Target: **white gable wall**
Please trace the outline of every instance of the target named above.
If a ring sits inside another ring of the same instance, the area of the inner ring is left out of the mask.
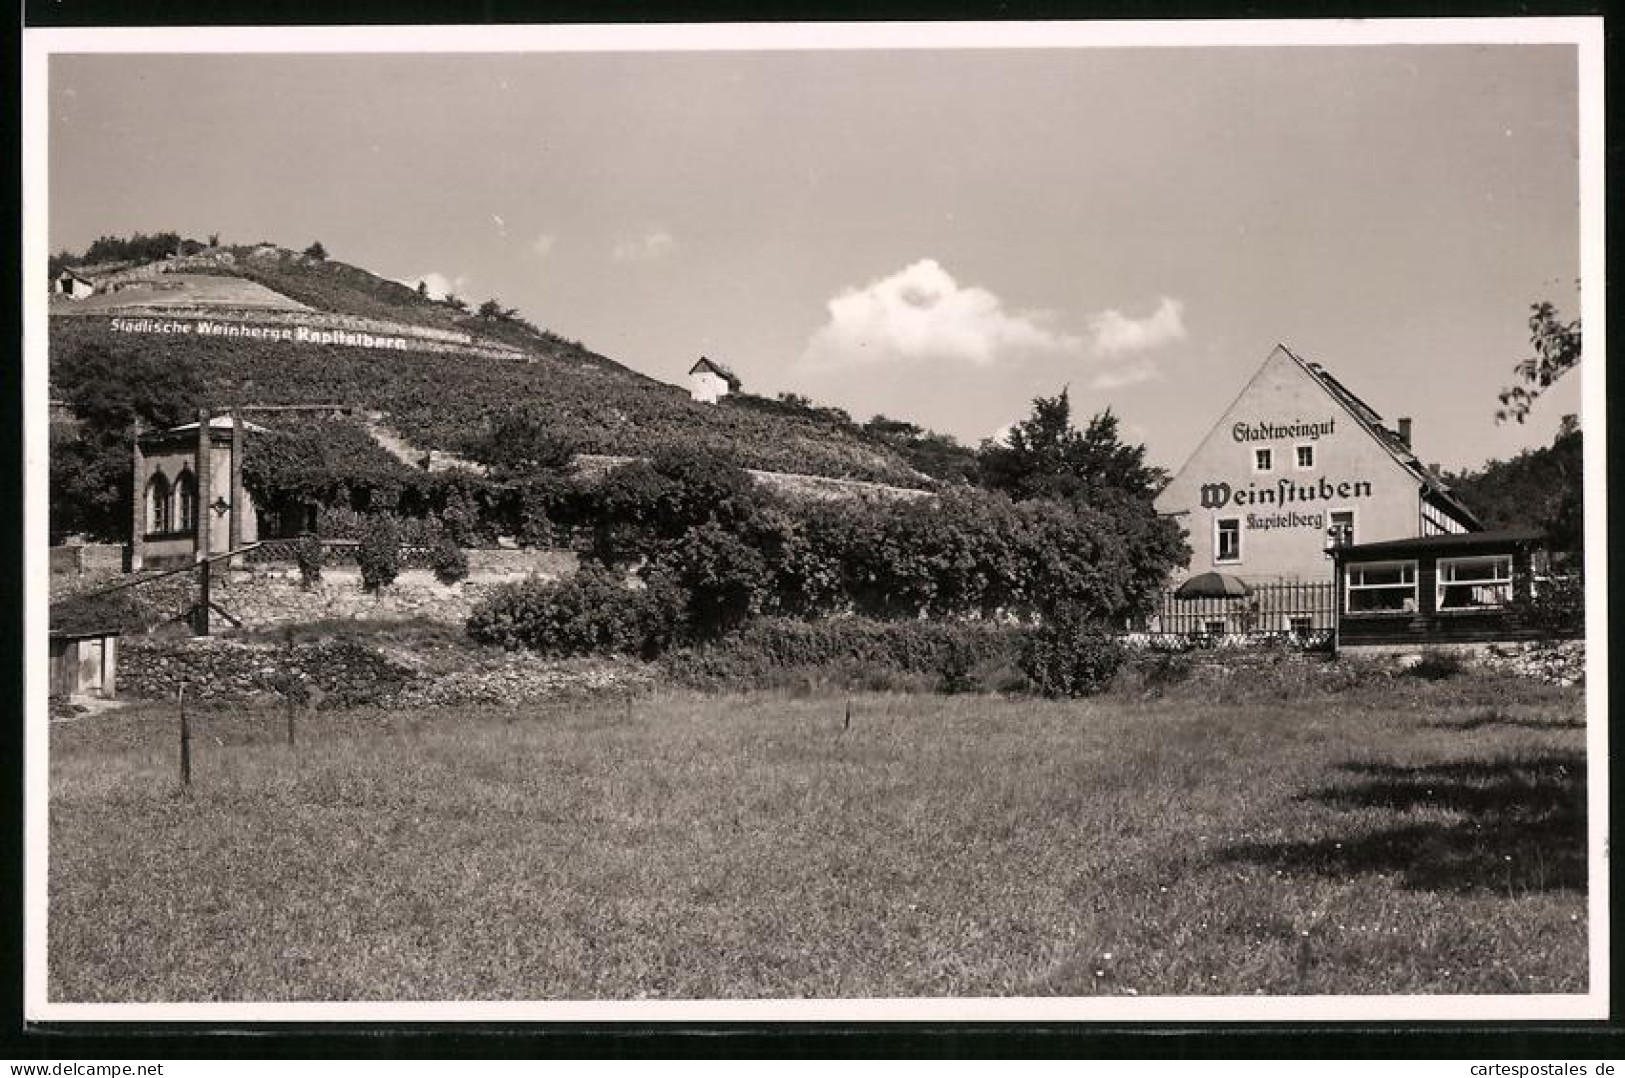
[[[1190,573],[1220,571],[1252,582],[1277,579],[1330,580],[1333,572],[1323,548],[1331,510],[1354,510],[1355,541],[1363,543],[1414,537],[1419,533],[1420,482],[1284,349],[1276,349],[1156,501],[1158,512],[1177,514],[1192,551]],[[1240,539],[1240,560],[1218,561],[1217,532],[1220,520],[1236,522]],[[1272,468],[1256,471],[1253,452],[1260,447],[1272,450]],[[1299,469],[1296,459],[1298,446],[1312,446],[1314,466]]]
[[[730,387],[727,381],[719,375],[709,370],[701,370],[690,374],[691,396],[693,400],[706,403],[715,403],[730,392]]]

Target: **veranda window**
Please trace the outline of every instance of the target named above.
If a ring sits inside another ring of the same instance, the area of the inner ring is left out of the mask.
[[[1346,608],[1350,613],[1415,611],[1417,607],[1417,590],[1416,561],[1401,562],[1351,563],[1346,572]]]
[[[1513,592],[1512,559],[1509,554],[1478,557],[1441,559],[1438,564],[1438,610],[1461,610],[1503,606],[1511,601]]]

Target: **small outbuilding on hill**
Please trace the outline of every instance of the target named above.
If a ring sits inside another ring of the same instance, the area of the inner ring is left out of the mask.
[[[694,401],[713,404],[731,393],[738,393],[742,385],[741,381],[728,367],[702,356],[689,371],[691,397]]]

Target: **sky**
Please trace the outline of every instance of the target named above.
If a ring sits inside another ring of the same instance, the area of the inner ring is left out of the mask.
[[[1079,419],[1109,406],[1154,463],[1176,470],[1278,342],[1326,366],[1388,420],[1411,416],[1417,454],[1452,471],[1549,443],[1562,415],[1579,411],[1579,378],[1559,382],[1524,425],[1495,423],[1496,394],[1528,351],[1528,306],[1543,299],[1578,314],[1579,239],[1576,52],[1571,45],[349,55],[54,55],[49,74],[50,249],[81,250],[99,235],[159,231],[302,248],[319,239],[333,258],[477,302],[493,296],[534,322],[656,378],[679,384],[700,354],[732,366],[751,393],[797,392],[853,413],[904,418],[975,444],[1029,413],[1032,398],[1068,388]]]

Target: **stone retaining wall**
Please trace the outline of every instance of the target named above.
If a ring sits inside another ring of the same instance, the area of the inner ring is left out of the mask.
[[[51,548],[49,555],[50,573],[98,574],[120,572],[124,568],[125,548],[122,544],[70,544]]]
[[[302,587],[296,566],[258,566],[233,574],[227,584],[214,590],[215,601],[250,629],[327,620],[402,620],[419,618],[458,626],[467,620],[474,606],[501,585],[531,576],[557,580],[576,571],[577,555],[564,550],[468,550],[470,578],[453,584],[441,584],[428,569],[406,569],[390,586],[375,594],[364,592],[358,567],[324,567],[322,579],[307,590]]]
[[[1407,645],[1377,645],[1341,648],[1339,653],[1348,657],[1391,661],[1403,668],[1416,664],[1428,652],[1456,655],[1468,665],[1534,679],[1557,685],[1576,685],[1584,683],[1586,671],[1586,648],[1584,640],[1549,640],[1499,643],[1452,643],[1427,646]]]
[[[215,638],[190,639],[126,638],[120,650],[119,688],[122,696],[172,701],[183,686],[189,700],[277,702],[288,699],[319,710],[368,704],[406,708],[467,704],[505,706],[610,693],[623,696],[651,689],[655,677],[650,666],[627,659],[597,658],[554,660],[530,653],[510,653],[488,649],[471,650],[455,670],[425,669],[421,659],[350,639],[325,639],[291,647]]]

